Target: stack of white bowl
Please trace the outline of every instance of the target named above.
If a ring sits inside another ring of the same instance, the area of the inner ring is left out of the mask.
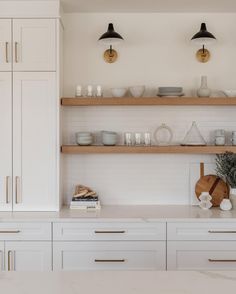
[[[116,145],[117,143],[117,137],[118,137],[116,132],[106,131],[102,131],[101,133],[102,143],[103,145],[112,146]]]
[[[82,145],[87,146],[92,144],[93,142],[93,137],[92,133],[88,132],[77,132],[76,135],[76,141],[78,145]]]

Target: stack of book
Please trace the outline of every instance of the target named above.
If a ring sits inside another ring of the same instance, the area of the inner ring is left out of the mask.
[[[73,197],[70,205],[70,209],[99,209],[101,208],[97,193],[88,187],[80,185],[78,186],[76,186],[75,193]]]

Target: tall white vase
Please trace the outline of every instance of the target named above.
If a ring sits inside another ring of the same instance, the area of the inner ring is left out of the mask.
[[[231,201],[233,208],[234,209],[236,209],[236,188],[230,188],[230,197],[229,197]]]
[[[202,76],[201,79],[201,86],[197,91],[198,98],[199,97],[209,97],[211,94],[211,90],[208,88],[207,83],[207,76]]]

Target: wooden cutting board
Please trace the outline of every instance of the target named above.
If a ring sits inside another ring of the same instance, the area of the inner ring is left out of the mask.
[[[200,178],[196,184],[195,188],[195,192],[198,200],[202,192],[209,192],[209,193],[212,197],[212,201],[211,201],[214,207],[219,206],[221,202],[224,198],[229,198],[229,187],[226,182],[225,183],[222,179],[215,175],[204,175],[204,163],[200,163]]]

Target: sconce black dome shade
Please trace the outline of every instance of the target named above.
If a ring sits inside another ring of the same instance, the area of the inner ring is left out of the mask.
[[[113,39],[117,39],[124,40],[122,36],[114,30],[114,27],[112,23],[109,23],[107,32],[102,35],[99,39],[100,42],[100,40]]]
[[[202,39],[212,39],[216,40],[215,36],[209,32],[207,30],[206,25],[207,24],[203,23],[201,25],[200,31],[193,36],[191,40]]]

